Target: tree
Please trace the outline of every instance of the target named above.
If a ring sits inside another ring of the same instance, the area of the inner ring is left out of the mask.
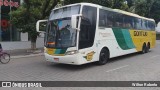
[[[127,6],[129,6],[129,10],[127,10],[133,13],[135,13],[141,16],[143,16],[149,18],[153,18],[156,22],[157,24],[160,20],[159,17],[160,19],[160,0],[137,0],[131,1],[133,0],[126,0],[130,2],[130,5]]]
[[[150,12],[149,17],[154,19],[156,22],[156,23],[160,22],[160,1],[159,0],[155,0],[154,4],[153,2],[151,9],[150,7]]]
[[[127,0],[65,0],[65,4],[70,4],[82,2],[87,2],[101,5],[107,7],[117,9],[127,10],[128,9],[128,5],[124,2]]]
[[[39,34],[36,30],[36,22],[41,19],[44,19],[48,17],[52,9],[56,6],[59,1],[60,0],[24,0],[24,2],[17,10],[10,13],[11,17],[12,16],[11,20],[12,24],[13,24],[18,28],[20,32],[28,32],[29,36],[29,37],[31,40],[31,49],[36,49],[36,41]]]

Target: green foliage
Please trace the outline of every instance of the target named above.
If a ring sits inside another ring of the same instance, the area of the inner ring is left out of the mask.
[[[137,14],[145,17],[152,18],[156,21],[157,24],[160,20],[159,17],[160,19],[160,0],[134,0],[133,2],[132,0],[132,5],[134,5],[130,7],[129,11]]]
[[[61,0],[24,0],[24,4],[20,6],[17,10],[10,13],[12,17],[12,23],[22,32],[28,32],[31,38],[32,39],[30,40],[35,42],[37,40],[35,39],[38,35],[38,33],[36,31],[36,27],[35,27],[37,20],[44,19],[48,17],[51,11],[57,4]],[[157,23],[160,19],[160,0],[63,0],[65,5],[70,4],[82,2],[86,2],[98,4],[104,6],[111,8],[124,10],[139,14],[139,15],[155,19],[155,20]],[[127,1],[127,3],[125,2]]]
[[[150,12],[149,17],[153,18],[153,20],[154,18],[157,24],[160,20],[160,0],[156,0],[153,4],[150,10]]]
[[[142,16],[148,17],[150,13],[150,10],[155,0],[135,0],[135,13],[136,13]]]
[[[39,34],[36,30],[36,22],[41,19],[44,19],[48,17],[51,11],[57,4],[59,0],[24,0],[24,2],[16,11],[12,11],[10,14],[12,18],[11,19],[12,24],[13,24],[20,30],[18,31],[24,32],[28,32],[31,39],[31,42],[36,42],[36,39]]]
[[[157,24],[160,20],[160,0],[69,0],[65,0],[65,4],[70,4],[82,2],[86,2],[98,4],[104,6],[111,8],[124,10],[127,11],[138,14],[139,15],[146,17],[155,19],[155,20]],[[125,2],[127,1],[127,5]]]

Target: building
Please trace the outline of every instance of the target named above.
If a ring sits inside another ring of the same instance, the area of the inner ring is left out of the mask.
[[[10,19],[12,18],[9,14],[9,12],[15,10],[20,6],[23,1],[24,0],[0,0],[0,41],[4,50],[8,50],[23,49],[27,49],[31,47],[31,43],[28,39],[28,35],[27,33],[23,33],[19,32],[17,28],[13,25],[10,23]],[[44,38],[40,37],[37,40],[37,48],[43,47],[44,43],[43,45]]]

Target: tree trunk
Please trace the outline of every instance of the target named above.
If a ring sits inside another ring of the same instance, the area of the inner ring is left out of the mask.
[[[36,42],[31,42],[31,49],[34,50],[36,49]]]
[[[36,49],[36,43],[37,37],[38,36],[35,35],[31,36],[31,49],[34,50]]]

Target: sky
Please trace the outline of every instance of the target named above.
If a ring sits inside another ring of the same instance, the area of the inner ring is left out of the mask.
[[[156,28],[156,31],[159,32],[160,32],[160,22],[159,22]]]

